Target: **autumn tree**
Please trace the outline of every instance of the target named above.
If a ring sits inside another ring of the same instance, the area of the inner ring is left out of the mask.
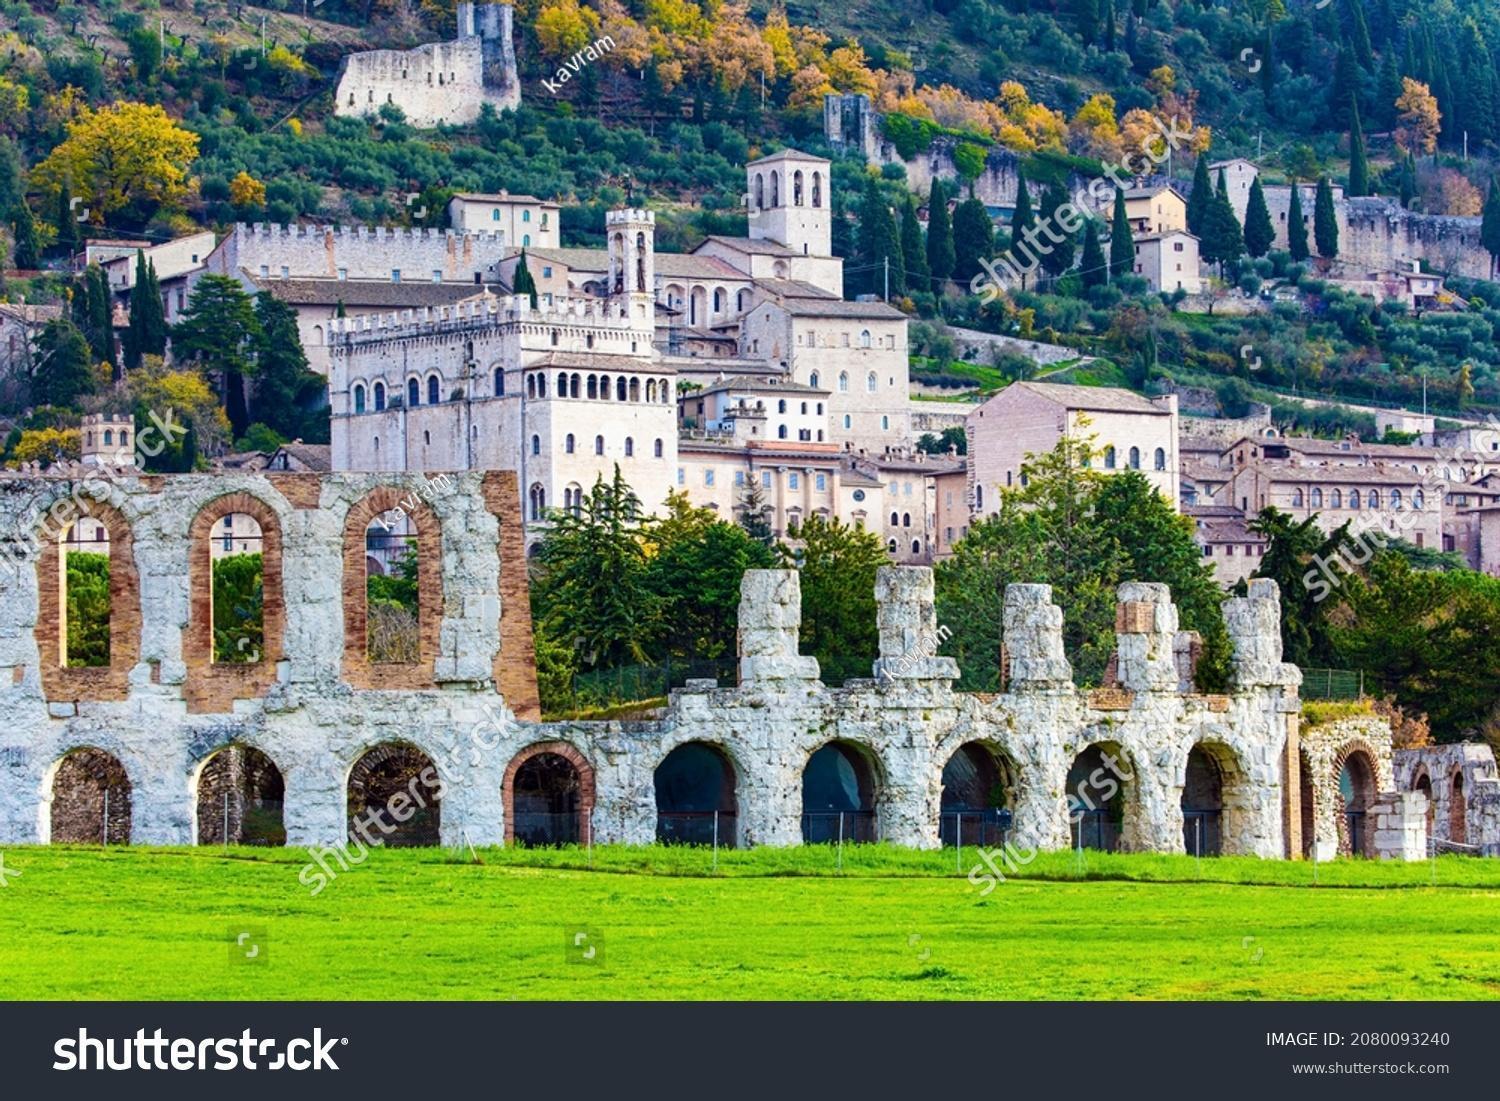
[[[188,194],[188,170],[198,154],[199,136],[177,125],[160,106],[121,101],[96,111],[87,107],[67,123],[67,135],[30,174],[33,188],[55,196],[67,183],[90,211],[90,218],[100,225],[118,219],[134,226],[144,225],[159,209],[179,207]]]
[[[1394,138],[1400,149],[1415,154],[1430,154],[1434,152],[1441,129],[1441,116],[1436,98],[1427,85],[1408,77],[1403,77],[1401,94],[1396,101],[1397,121]]]

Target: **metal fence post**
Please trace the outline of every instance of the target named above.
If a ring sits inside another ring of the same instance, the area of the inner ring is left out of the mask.
[[[719,810],[713,811],[713,848],[712,869],[715,873],[717,869],[718,838],[719,834]]]
[[[839,812],[838,827],[837,864],[837,870],[842,871],[842,852],[844,832],[844,812]]]
[[[103,846],[107,847],[108,843],[108,826],[109,804],[109,789],[107,786],[104,790],[102,831],[103,835],[102,842]]]
[[[223,843],[226,848],[229,846],[229,795],[226,791],[224,798],[223,821]]]

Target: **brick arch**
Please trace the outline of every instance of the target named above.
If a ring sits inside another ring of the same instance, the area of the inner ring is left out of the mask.
[[[516,472],[508,471],[486,471],[481,486],[487,509],[496,517],[499,528],[497,551],[499,559],[500,643],[492,664],[492,674],[497,689],[516,718],[524,720],[540,720],[541,714],[536,672],[524,533]]]
[[[345,783],[347,835],[350,842],[363,840],[356,828],[367,820],[370,824],[366,829],[372,840],[389,847],[434,846],[440,844],[442,802],[445,786],[433,758],[419,746],[409,741],[392,740],[378,743],[363,750],[351,764]],[[398,794],[411,802],[397,810],[393,804]],[[410,812],[403,822],[400,815]]]
[[[1467,804],[1468,794],[1465,787],[1465,777],[1461,766],[1455,768],[1450,776],[1448,791],[1448,836],[1450,841],[1460,844],[1467,844]]]
[[[1200,751],[1217,771],[1218,793],[1218,840],[1215,854],[1230,855],[1254,855],[1253,829],[1255,807],[1260,795],[1249,782],[1249,770],[1239,749],[1209,732],[1193,740],[1182,760],[1183,775],[1179,801],[1184,811],[1191,809],[1186,803],[1198,793],[1188,790],[1187,769],[1194,751]],[[1188,824],[1184,822],[1184,846],[1190,852],[1194,851],[1189,839]]]
[[[61,531],[43,541],[37,563],[38,612],[34,635],[39,649],[39,668],[44,695],[52,701],[122,701],[129,695],[129,673],[140,660],[142,619],[139,576],[134,557],[132,528],[121,512],[111,505],[76,494],[71,498],[60,498],[43,512],[55,514],[61,504],[69,504],[74,520],[86,517],[96,520],[108,531],[110,559],[110,664],[96,667],[67,667],[61,650],[63,624]],[[38,513],[38,526],[44,521]]]
[[[374,488],[350,508],[344,525],[342,590],[344,630],[343,678],[352,688],[416,690],[435,687],[435,661],[438,654],[443,607],[441,527],[436,515],[414,488],[410,490],[388,485]],[[415,662],[372,664],[367,657],[366,628],[367,619],[366,534],[369,524],[384,512],[400,507],[416,527],[418,570],[419,659]]]
[[[245,492],[231,492],[207,502],[195,515],[188,532],[189,619],[183,636],[183,657],[187,675],[183,691],[189,713],[228,712],[234,699],[264,697],[276,680],[276,664],[283,656],[286,614],[283,586],[283,535],[277,511],[260,499]],[[234,512],[254,518],[262,533],[262,655],[256,662],[218,662],[213,660],[212,561],[211,540],[217,521]]]
[[[593,768],[585,756],[570,743],[556,740],[532,744],[515,755],[507,766],[502,779],[502,800],[506,843],[513,843],[515,834],[514,787],[515,779],[521,767],[532,758],[549,753],[563,758],[573,766],[579,777],[578,817],[581,836],[587,836],[584,827],[590,822],[595,802],[595,776]]]
[[[96,844],[129,844],[131,840],[133,812],[133,787],[126,768],[115,754],[92,745],[78,745],[67,750],[53,765],[47,783],[49,797],[48,834],[49,843]]]
[[[1348,762],[1359,760],[1365,772],[1368,789],[1364,794],[1364,807],[1354,809],[1365,809],[1380,790],[1379,756],[1366,740],[1356,738],[1345,743],[1334,755],[1330,780],[1332,789],[1338,850],[1341,855],[1355,854],[1357,840],[1359,855],[1370,856],[1373,852],[1373,822],[1367,813],[1362,822],[1358,840],[1350,834],[1349,808],[1345,803],[1339,783],[1339,778]]]

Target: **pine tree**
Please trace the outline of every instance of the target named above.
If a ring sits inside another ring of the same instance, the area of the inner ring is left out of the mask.
[[[1116,188],[1110,235],[1110,249],[1109,272],[1113,279],[1132,272],[1134,260],[1134,244],[1126,209],[1125,195],[1122,189]]]
[[[64,179],[59,191],[55,222],[56,236],[54,246],[61,257],[70,258],[76,253],[79,242],[78,227],[74,212],[69,184]]]
[[[34,405],[53,405],[67,408],[75,406],[80,396],[95,392],[95,376],[86,338],[68,318],[59,317],[47,323],[36,340],[38,355],[32,364],[31,387],[31,400]]]
[[[874,176],[867,177],[860,217],[859,256],[861,264],[866,270],[861,281],[869,293],[884,297],[888,294],[899,296],[904,293],[905,283],[899,233],[889,205]]]
[[[303,408],[319,395],[324,386],[321,377],[309,369],[307,358],[298,335],[297,314],[293,307],[278,301],[270,292],[262,291],[255,296],[255,314],[259,329],[255,336],[255,375],[253,420],[266,425],[287,439],[305,437]]]
[[[1110,265],[1106,260],[1098,238],[1097,224],[1094,218],[1088,218],[1085,230],[1080,272],[1084,287],[1093,287],[1103,285],[1108,282]]]
[[[760,482],[752,479],[736,514],[736,518],[743,531],[753,540],[767,547],[771,547],[775,541],[774,531],[765,516],[770,507],[766,502]]]
[[[1363,12],[1363,0],[1348,0],[1347,6],[1350,16],[1350,35],[1354,55],[1359,63],[1365,70],[1373,69],[1374,60],[1368,27]]]
[[[164,355],[167,335],[164,315],[153,264],[148,264],[142,251],[138,250],[134,284],[131,289],[129,322],[123,342],[125,367],[129,370],[138,370],[145,355],[159,356]]]
[[[17,204],[11,214],[11,219],[14,237],[14,263],[16,268],[23,270],[34,270],[39,268],[41,263],[35,225],[29,206],[23,201]]]
[[[1320,256],[1331,259],[1338,255],[1339,245],[1338,230],[1331,184],[1326,176],[1320,179],[1315,197],[1314,230],[1315,243]]]
[[[1051,184],[1045,191],[1039,209],[1039,221],[1052,227],[1052,232],[1062,236],[1062,241],[1052,241],[1049,234],[1046,244],[1051,248],[1041,256],[1042,267],[1052,276],[1059,276],[1072,267],[1076,253],[1076,240],[1065,233],[1056,212],[1069,200],[1061,185]]]
[[[929,215],[926,245],[927,264],[934,289],[940,290],[953,273],[955,260],[954,241],[951,222],[947,208],[946,190],[939,181],[933,180],[929,199]]]
[[[1345,194],[1351,197],[1365,196],[1370,193],[1365,143],[1361,128],[1357,106],[1351,103],[1350,158],[1349,183]]]
[[[1197,161],[1188,201],[1186,214],[1189,233],[1202,239],[1206,230],[1206,218],[1213,201],[1213,194],[1206,155],[1200,155]]]
[[[1496,179],[1491,175],[1487,197],[1483,209],[1480,236],[1481,241],[1491,258],[1491,279],[1496,271],[1497,262],[1500,258],[1500,191],[1497,191]]]
[[[955,256],[954,278],[961,284],[969,283],[981,270],[980,261],[989,259],[994,252],[994,226],[985,204],[972,194],[955,209],[953,217],[953,233]]]
[[[1274,242],[1275,236],[1274,229],[1258,174],[1252,182],[1247,203],[1245,222],[1243,233],[1246,250],[1250,256],[1258,258],[1266,255]]]
[[[196,361],[205,372],[218,377],[226,411],[235,439],[242,437],[250,423],[243,380],[255,371],[254,353],[261,335],[254,303],[235,278],[206,274],[194,287],[183,320],[172,330],[174,358],[187,362]],[[148,268],[148,286],[151,273]]]
[[[1296,262],[1305,261],[1309,255],[1306,229],[1300,195],[1300,187],[1294,178],[1291,185],[1289,208],[1287,218],[1288,248],[1291,259]]]
[[[926,289],[929,285],[930,277],[925,244],[918,220],[915,197],[908,195],[906,203],[902,207],[900,228],[902,253],[906,268],[906,275],[909,290]]]

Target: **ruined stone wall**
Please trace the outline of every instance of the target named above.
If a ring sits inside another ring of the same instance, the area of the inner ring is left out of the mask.
[[[1489,745],[1477,743],[1461,743],[1395,751],[1394,770],[1397,787],[1403,791],[1430,790],[1432,805],[1428,813],[1431,836],[1439,842],[1452,842],[1476,848],[1486,855],[1500,855],[1500,785],[1494,753]]]

